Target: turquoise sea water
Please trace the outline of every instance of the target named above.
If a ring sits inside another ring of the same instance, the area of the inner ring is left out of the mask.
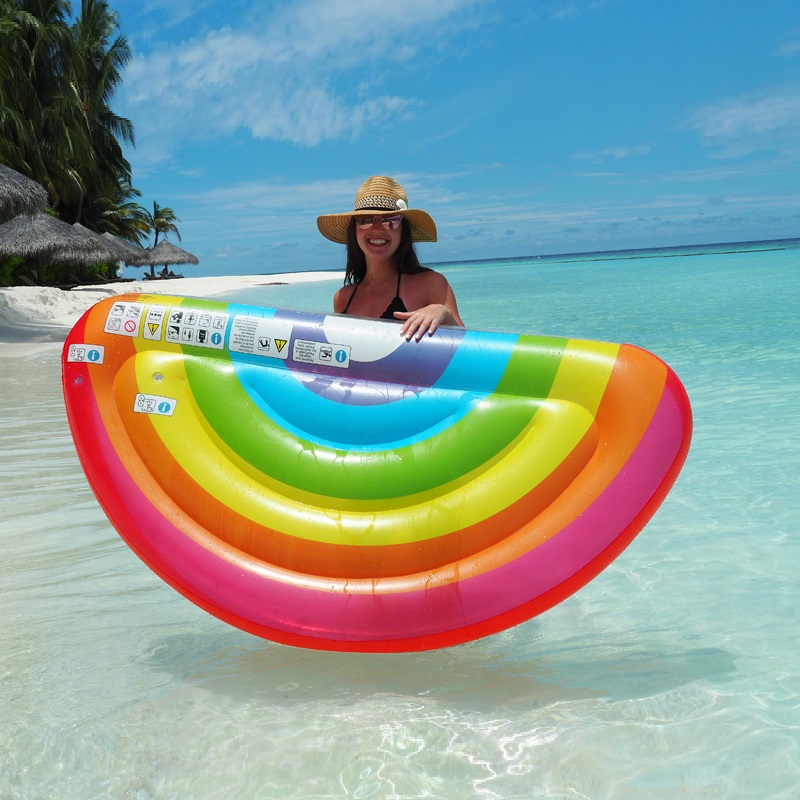
[[[0,798],[136,798],[592,798],[795,798],[800,772],[800,403],[799,248],[791,241],[778,250],[766,245],[446,265],[443,269],[457,292],[462,316],[471,327],[631,342],[650,349],[671,364],[687,387],[696,419],[692,448],[678,483],[652,521],[614,564],[575,596],[534,620],[488,639],[431,653],[381,656],[320,653],[270,644],[228,627],[188,603],[143,566],[110,527],[87,485],[72,447],[61,400],[58,349],[0,359],[0,604]],[[234,299],[288,307],[329,309],[334,286],[329,283],[255,289]]]

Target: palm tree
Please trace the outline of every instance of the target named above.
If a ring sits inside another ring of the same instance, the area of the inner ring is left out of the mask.
[[[152,215],[136,202],[141,193],[133,187],[130,165],[123,153],[123,145],[135,146],[132,121],[116,115],[110,106],[132,53],[124,36],[119,32],[117,16],[106,0],[81,0],[79,17],[70,25],[69,0],[0,0],[0,161],[41,184],[47,190],[52,208],[65,222],[79,222],[100,233],[107,231],[139,244],[154,232],[154,246],[172,231],[180,239],[175,211],[154,202]]]
[[[42,184],[48,190],[53,208],[68,222],[82,221],[84,206],[114,195],[117,185],[131,182],[131,167],[123,155],[122,143],[134,145],[133,123],[115,114],[109,106],[131,54],[127,42],[117,31],[117,18],[104,0],[82,0],[80,16],[71,27],[67,23],[71,4],[65,0],[0,0],[0,160]]]
[[[68,69],[67,59],[69,31],[66,21],[70,4],[64,0],[0,0],[0,51],[3,55],[0,65],[0,157],[6,163],[44,186],[55,199],[66,186],[67,190],[75,183],[66,166],[75,159],[75,147],[79,140],[73,134],[77,126],[75,113],[63,99],[63,77]]]
[[[174,232],[180,241],[181,237],[177,227],[174,223],[180,221],[172,208],[159,206],[154,200],[152,215],[145,211],[148,227],[155,233],[154,244],[154,248],[158,243],[158,238],[161,234],[165,239],[168,232]]]
[[[98,198],[85,212],[87,227],[102,233],[107,232],[141,246],[151,232],[149,212],[136,202],[135,198],[141,197],[141,192],[122,182],[111,196]]]
[[[71,102],[80,110],[82,117],[82,131],[93,159],[81,165],[90,203],[108,196],[122,181],[130,183],[130,165],[123,155],[121,143],[135,145],[133,126],[130,120],[116,115],[109,106],[121,78],[122,72],[132,56],[125,37],[115,34],[118,29],[116,13],[109,10],[108,3],[103,0],[82,0],[80,16],[71,29],[70,52],[71,76],[68,84]],[[83,209],[83,193],[74,216],[80,221]]]

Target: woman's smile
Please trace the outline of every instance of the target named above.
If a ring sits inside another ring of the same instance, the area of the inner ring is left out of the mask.
[[[400,230],[394,231],[386,230],[378,217],[370,228],[357,227],[357,240],[363,252],[367,255],[376,256],[382,259],[387,259],[392,257],[399,246],[401,238]]]

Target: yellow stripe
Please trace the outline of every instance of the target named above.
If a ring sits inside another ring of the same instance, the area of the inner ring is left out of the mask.
[[[601,401],[613,369],[619,350],[619,345],[600,342],[570,340],[565,350],[548,397],[552,399],[566,399],[581,405],[594,417]]]
[[[247,474],[241,464],[234,463],[231,452],[222,452],[217,437],[201,413],[191,393],[182,359],[154,351],[140,353],[135,360],[139,391],[164,395],[178,400],[173,417],[151,417],[154,428],[166,446],[187,473],[218,500],[246,518],[289,535],[332,544],[364,545],[408,543],[451,533],[477,523],[517,501],[550,474],[574,448],[593,423],[593,414],[580,404],[566,400],[544,400],[528,428],[501,457],[448,486],[406,498],[404,507],[378,510],[374,502],[364,501],[342,509],[340,501],[320,496],[316,502],[300,502],[292,496],[297,491],[262,474]],[[579,370],[566,370],[560,383],[565,384],[577,378]],[[597,390],[602,381],[587,381]],[[148,452],[138,453],[147,464]],[[340,508],[327,508],[335,501]],[[582,391],[584,401],[592,399]],[[157,373],[162,380],[153,381]]]

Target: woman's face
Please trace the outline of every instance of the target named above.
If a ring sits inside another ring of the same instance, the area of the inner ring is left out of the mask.
[[[401,216],[389,214],[377,214],[368,216],[356,216],[356,238],[359,246],[366,258],[382,261],[391,260],[396,252],[401,242],[403,229]]]

